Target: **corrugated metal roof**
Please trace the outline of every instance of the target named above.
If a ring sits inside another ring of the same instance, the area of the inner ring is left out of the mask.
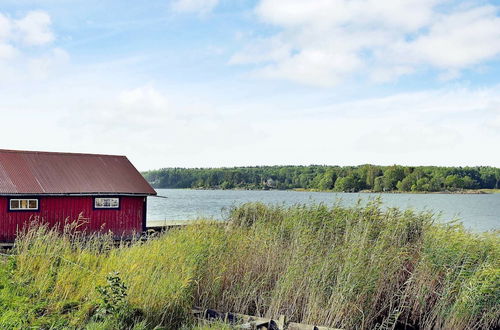
[[[133,194],[156,195],[155,191],[125,156],[48,152],[0,150],[0,195],[21,194]]]

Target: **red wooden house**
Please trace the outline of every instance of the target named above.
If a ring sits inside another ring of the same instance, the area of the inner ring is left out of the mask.
[[[23,228],[31,219],[38,218],[51,224],[62,223],[67,220],[76,220],[81,214],[86,220],[81,229],[90,232],[105,232],[112,231],[116,237],[130,237],[145,230],[147,199],[147,195],[156,195],[155,191],[125,156],[67,153],[0,150],[0,242],[13,242],[17,231]]]

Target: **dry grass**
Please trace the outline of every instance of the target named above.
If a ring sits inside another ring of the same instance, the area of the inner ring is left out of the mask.
[[[106,329],[121,328],[148,329],[160,325],[174,328],[191,324],[189,312],[193,305],[249,314],[274,317],[284,313],[291,321],[345,328],[388,329],[397,326],[422,329],[443,328],[453,329],[492,328],[500,326],[500,242],[498,233],[471,234],[458,225],[440,225],[435,223],[431,214],[391,209],[384,211],[376,200],[371,205],[348,208],[324,205],[284,207],[247,204],[233,210],[226,225],[201,222],[142,243],[137,241],[130,246],[113,247],[110,236],[83,237],[70,228],[62,234],[43,226],[33,226],[19,237],[15,250],[16,256],[8,259],[0,269],[0,324],[5,327],[86,327],[90,329]],[[106,275],[116,270],[127,288],[127,309],[105,321],[97,321],[92,318],[100,299],[95,286],[105,285]]]

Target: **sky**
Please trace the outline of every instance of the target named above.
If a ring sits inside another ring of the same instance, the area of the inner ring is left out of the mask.
[[[169,167],[216,167],[266,165],[357,165],[369,163],[383,165],[500,166],[500,1],[472,0],[169,0],[127,1],[109,0],[0,0],[0,149],[11,149],[115,154],[125,155],[141,170]]]

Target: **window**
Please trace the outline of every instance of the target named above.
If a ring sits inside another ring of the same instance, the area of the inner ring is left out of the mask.
[[[35,210],[37,212],[39,203],[38,199],[10,199],[9,205],[9,209],[12,211]]]
[[[109,197],[104,198],[100,197],[94,199],[94,208],[99,209],[119,209],[119,201],[120,201],[118,197],[112,198],[107,198]]]

